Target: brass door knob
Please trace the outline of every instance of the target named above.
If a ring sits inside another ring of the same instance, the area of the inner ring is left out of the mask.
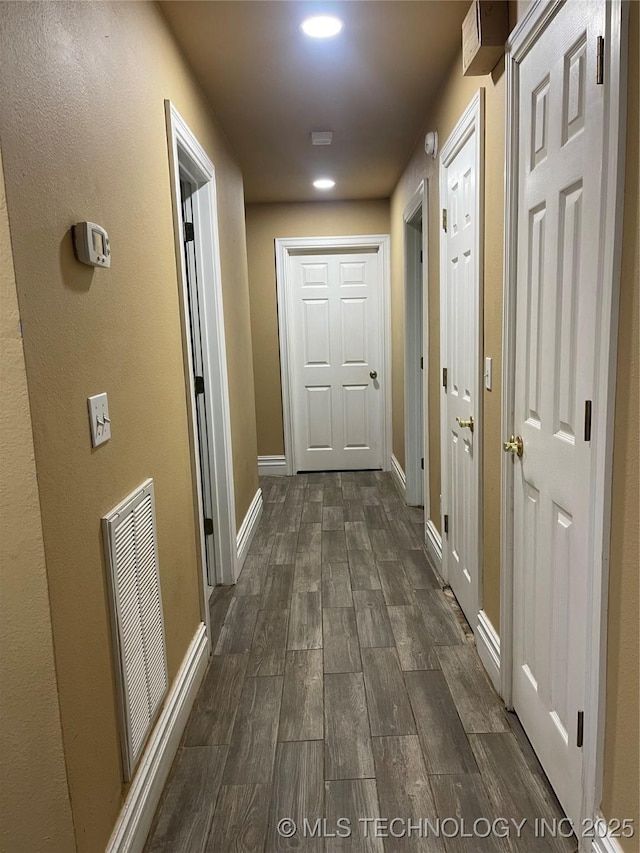
[[[369,374],[371,379],[374,380],[376,380],[378,375],[377,372],[378,371],[372,370]]]
[[[521,436],[517,436],[511,435],[510,440],[504,442],[503,447],[505,452],[509,452],[515,454],[520,459],[523,455],[523,440]]]
[[[468,428],[473,434],[474,430],[474,420],[472,415],[469,419],[463,419],[459,417],[455,417],[457,422],[461,428]]]

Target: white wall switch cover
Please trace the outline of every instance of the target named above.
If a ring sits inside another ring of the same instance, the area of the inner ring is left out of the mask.
[[[488,391],[492,390],[492,358],[488,357],[485,360],[485,375],[484,373],[485,381],[485,386]]]
[[[88,404],[91,432],[92,446],[96,447],[104,443],[110,439],[111,433],[107,394],[103,393],[88,398]]]

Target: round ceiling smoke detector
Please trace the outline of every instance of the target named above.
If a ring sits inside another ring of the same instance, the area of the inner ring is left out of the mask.
[[[314,38],[330,38],[335,36],[341,31],[343,24],[341,20],[332,16],[314,16],[304,20],[301,26],[302,31],[308,36]]]
[[[434,159],[437,157],[438,147],[438,135],[437,131],[427,132],[425,139],[425,150],[426,154]]]

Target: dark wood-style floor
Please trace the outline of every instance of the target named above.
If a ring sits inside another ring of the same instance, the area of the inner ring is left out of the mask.
[[[260,851],[423,851],[448,853],[574,851],[575,840],[536,837],[536,819],[559,820],[563,815],[515,716],[507,713],[485,675],[470,633],[451,595],[442,590],[421,546],[420,511],[404,506],[388,473],[356,472],[263,479],[264,514],[236,588],[218,588],[212,599],[215,653],[196,702],[149,837],[147,853],[252,853]],[[282,818],[295,820],[300,830],[290,840],[277,833]],[[351,820],[351,838],[330,837],[339,829],[338,818]],[[384,824],[361,823],[360,818],[400,819],[385,831]],[[304,837],[304,818],[327,836]],[[440,817],[440,838],[417,821],[429,819],[436,829]],[[495,833],[481,839],[496,818]],[[509,820],[528,821],[519,831]]]

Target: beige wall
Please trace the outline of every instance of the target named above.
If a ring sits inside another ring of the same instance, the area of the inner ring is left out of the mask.
[[[636,838],[621,841],[624,850],[631,853],[638,850],[640,830],[639,752],[640,688],[639,682],[640,660],[639,648],[640,600],[638,568],[640,564],[639,494],[640,448],[638,429],[640,374],[639,340],[640,336],[640,274],[639,203],[640,187],[638,163],[639,140],[640,67],[640,3],[630,3],[627,140],[623,250],[621,280],[614,457],[609,597],[605,761],[602,811],[607,818],[635,818]]]
[[[493,357],[493,390],[484,392],[483,518],[484,534],[484,608],[495,627],[499,627],[500,457],[501,363],[503,215],[504,207],[504,121],[505,99],[504,62],[499,63],[491,76],[463,78],[459,56],[441,85],[439,97],[430,112],[423,130],[438,129],[440,146],[444,143],[479,87],[485,88],[484,320],[484,355]],[[391,199],[393,335],[394,453],[404,466],[404,321],[403,212],[422,180],[428,180],[429,202],[428,247],[428,279],[429,319],[428,342],[429,376],[429,485],[431,519],[440,531],[440,345],[439,322],[439,241],[440,236],[439,163],[424,153],[424,134],[421,135]]]
[[[247,204],[246,213],[247,243],[251,305],[251,320],[258,434],[258,455],[284,455],[275,269],[274,238],[384,234],[389,233],[389,204],[387,200],[373,201],[331,203],[327,202],[287,204]]]
[[[17,853],[68,853],[76,849],[67,784],[53,652],[52,632],[29,404],[2,169],[0,157],[0,601],[0,785],[0,849]]]
[[[100,3],[2,3],[0,121],[8,204],[35,445],[64,746],[78,850],[87,853],[103,850],[123,800],[110,635],[99,518],[147,477],[154,477],[158,519],[159,553],[170,677],[174,677],[200,619],[197,544],[191,470],[163,99],[172,99],[216,165],[238,519],[242,519],[257,488],[256,448],[242,175],[155,3]],[[74,261],[69,234],[70,224],[88,218],[108,228],[113,250],[111,271],[93,270]],[[107,445],[91,450],[85,398],[108,391],[113,437]]]

